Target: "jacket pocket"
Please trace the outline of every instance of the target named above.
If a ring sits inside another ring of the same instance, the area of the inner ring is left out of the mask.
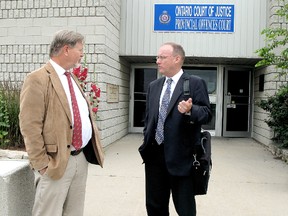
[[[58,146],[55,144],[45,144],[46,151],[49,153],[56,153],[58,150]]]

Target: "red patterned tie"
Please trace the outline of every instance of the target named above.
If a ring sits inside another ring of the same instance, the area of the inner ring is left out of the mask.
[[[74,119],[74,127],[73,131],[72,144],[76,150],[79,150],[82,146],[82,126],[80,114],[79,109],[76,98],[74,90],[71,79],[71,76],[69,72],[65,72],[64,74],[66,75],[68,81],[69,89],[70,90],[72,106]]]

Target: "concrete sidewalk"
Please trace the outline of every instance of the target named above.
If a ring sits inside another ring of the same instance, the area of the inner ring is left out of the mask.
[[[273,155],[261,145],[252,139],[244,138],[212,138],[212,153],[213,167],[207,195],[201,196],[196,196],[197,210],[199,216],[284,216],[288,215],[288,165],[282,161],[275,159]],[[137,149],[142,142],[143,137],[139,134],[130,134],[106,148],[106,156],[103,170],[100,166],[89,165],[89,171],[87,185],[85,207],[85,216],[146,216],[145,203],[145,199],[144,166]],[[171,202],[170,209],[171,216],[177,216]]]

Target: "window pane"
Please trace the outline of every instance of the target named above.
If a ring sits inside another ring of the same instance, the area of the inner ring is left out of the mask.
[[[216,90],[217,84],[216,86],[217,80],[217,68],[215,67],[205,67],[201,68],[197,67],[183,67],[184,71],[191,75],[195,75],[200,77],[204,80],[205,80],[208,90],[208,93],[211,94],[216,94]]]
[[[144,127],[145,113],[146,106],[146,102],[144,101],[135,101],[134,104],[134,125],[132,126],[137,127]]]
[[[157,69],[153,68],[136,68],[135,70],[134,91],[134,116],[133,127],[144,127],[145,110],[146,104],[146,96],[149,83],[156,79],[157,79]]]
[[[147,91],[148,86],[150,82],[156,79],[157,79],[157,69],[153,69],[137,68],[139,69],[135,69],[135,73],[134,88],[134,92],[142,93],[146,93]]]

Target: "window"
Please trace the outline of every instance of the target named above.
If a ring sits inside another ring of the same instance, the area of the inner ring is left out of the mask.
[[[149,83],[156,79],[157,79],[157,69],[153,68],[137,68],[135,69],[134,90],[134,104],[133,127],[144,127],[144,123],[146,104],[146,98],[147,90]]]
[[[216,86],[217,80],[217,68],[215,67],[183,67],[183,70],[191,75],[199,76],[200,77],[205,80],[209,94],[216,94],[216,90],[217,84]]]

